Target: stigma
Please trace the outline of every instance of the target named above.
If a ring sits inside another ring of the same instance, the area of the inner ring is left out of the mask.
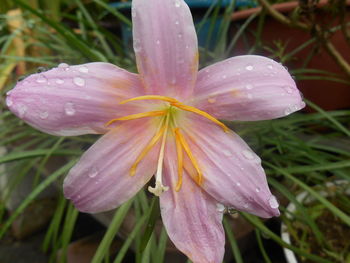
[[[195,156],[190,149],[190,145],[178,124],[176,114],[179,111],[183,111],[196,114],[201,116],[221,127],[225,133],[230,129],[224,124],[209,114],[194,107],[182,103],[174,98],[156,95],[147,95],[145,96],[141,96],[122,101],[120,104],[124,104],[135,101],[142,100],[159,100],[165,102],[168,106],[161,110],[151,111],[133,114],[110,120],[106,125],[107,126],[119,121],[126,121],[149,117],[160,117],[160,122],[156,133],[138,156],[133,164],[130,168],[130,176],[135,176],[137,170],[138,164],[142,161],[152,148],[160,142],[160,147],[155,178],[155,187],[148,186],[148,190],[156,196],[160,196],[165,191],[169,190],[168,186],[163,185],[163,169],[165,152],[165,148],[168,140],[171,138],[175,139],[177,158],[177,162],[178,168],[177,173],[178,179],[174,190],[179,193],[183,182],[184,158],[184,154],[186,154],[194,169],[189,169],[196,174],[190,174],[193,180],[200,186],[203,184],[203,174],[199,164]],[[170,136],[171,131],[173,136]]]

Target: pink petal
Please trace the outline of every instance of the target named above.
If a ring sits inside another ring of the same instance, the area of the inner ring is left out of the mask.
[[[166,154],[165,165],[165,185],[170,186],[169,190],[160,196],[160,202],[162,219],[167,231],[169,237],[178,249],[191,259],[195,263],[221,263],[223,259],[224,253],[225,236],[222,224],[222,214],[217,209],[217,202],[207,194],[191,180],[185,171],[182,187],[179,192],[174,191],[177,180],[176,152],[174,145],[168,146]]]
[[[197,38],[190,11],[186,3],[182,0],[133,0],[132,5],[133,33],[134,43],[134,49],[136,56],[138,69],[144,81],[146,88],[148,94],[159,94],[165,96],[180,98],[187,97],[192,94],[197,74],[198,66],[198,61]]]
[[[261,165],[261,160],[240,137],[231,131],[227,134],[218,126],[195,116],[183,127],[193,153],[196,158],[203,173],[203,189],[219,202],[225,205],[236,209],[254,214],[258,216],[266,218],[279,215],[278,204],[275,198],[271,193],[268,186],[264,170]]]
[[[66,197],[72,201],[78,210],[85,212],[93,213],[105,211],[115,208],[135,195],[150,179],[156,170],[157,156],[159,149],[158,144],[153,148],[139,164],[135,176],[130,176],[130,169],[141,152],[146,146],[155,134],[157,126],[150,120],[141,119],[143,120],[135,120],[122,123],[102,137],[82,156],[80,160],[70,171],[64,181],[64,193]]]
[[[195,91],[196,96],[194,104],[201,109],[211,114],[220,119],[249,121],[270,119],[282,117],[301,109],[305,106],[300,93],[297,88],[294,81],[286,69],[280,64],[266,57],[249,55],[234,57],[202,69],[198,74],[198,79]]]
[[[139,78],[136,74],[130,73],[111,64],[105,63],[90,63],[76,66],[69,66],[66,64],[61,64],[57,67],[43,73],[34,74],[17,83],[16,87],[8,93],[7,100],[7,104],[11,111],[29,124],[42,131],[52,134],[65,136],[89,133],[105,133],[107,130],[104,124],[108,121],[121,115],[127,115],[138,110],[125,105],[119,105],[119,101],[132,97],[143,95],[143,90]]]

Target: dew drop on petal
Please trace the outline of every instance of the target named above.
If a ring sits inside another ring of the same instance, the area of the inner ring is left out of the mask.
[[[71,102],[67,102],[64,107],[64,108],[66,115],[71,116],[73,116],[74,115],[76,111],[73,103]]]
[[[131,10],[132,17],[135,18],[136,16],[136,11],[135,7],[132,7]]]
[[[68,70],[69,69],[69,65],[66,63],[60,63],[58,66],[58,68],[65,70]]]
[[[65,81],[61,79],[57,79],[55,80],[56,84],[63,84],[64,82]]]
[[[273,69],[273,65],[272,64],[268,64],[267,67],[268,69],[272,70]]]
[[[45,76],[41,75],[40,74],[36,80],[37,83],[46,83],[47,82],[47,78]]]
[[[175,22],[176,25],[179,25],[179,21],[177,19]]]
[[[293,93],[293,89],[291,87],[287,86],[285,86],[284,89],[288,94],[292,94]]]
[[[224,205],[219,203],[216,204],[217,210],[218,212],[223,213],[224,213],[226,209]]]
[[[39,117],[42,119],[47,119],[49,115],[50,114],[46,111],[39,113]]]
[[[279,207],[279,204],[275,196],[273,195],[272,194],[268,201],[271,208],[275,209]]]
[[[74,84],[76,84],[76,85],[81,87],[85,85],[85,80],[84,79],[79,77],[75,77],[73,80]]]
[[[245,68],[246,70],[251,71],[253,70],[253,66],[251,65],[247,65]]]
[[[178,34],[178,38],[182,38],[183,35],[180,33]]]
[[[26,106],[22,104],[20,104],[17,109],[18,111],[19,117],[22,118],[24,117],[27,111],[27,106]]]
[[[255,190],[258,194],[261,190],[258,186]]]
[[[216,102],[216,98],[212,97],[210,97],[210,99],[209,97],[207,101],[212,104]]]
[[[88,176],[91,178],[93,178],[97,176],[98,172],[99,171],[95,168],[97,167],[92,167],[92,169],[88,172]]]
[[[236,185],[238,186],[242,185],[238,182],[236,182]]]
[[[284,114],[287,115],[291,114],[293,111],[291,107],[287,107],[284,111]]]
[[[13,101],[8,97],[6,99],[6,104],[9,108],[10,107],[13,105]]]
[[[180,7],[181,5],[180,1],[179,0],[175,0],[175,7]]]
[[[223,74],[222,79],[226,79],[227,77],[228,76],[224,75]]]
[[[224,155],[228,157],[232,156],[232,155],[231,151],[227,150],[223,150]]]
[[[156,40],[156,44],[159,45],[160,44],[160,40]]]
[[[244,86],[246,87],[245,88],[249,90],[253,89],[253,85],[249,84],[248,84]]]
[[[248,202],[245,202],[243,206],[243,207],[247,209],[249,206]]]
[[[89,69],[85,66],[81,66],[80,68],[79,66],[79,70],[78,68],[79,72],[84,73],[88,73],[89,71]]]
[[[243,150],[245,151],[242,151],[243,156],[247,159],[252,160],[255,158],[255,157],[252,151],[248,150]]]

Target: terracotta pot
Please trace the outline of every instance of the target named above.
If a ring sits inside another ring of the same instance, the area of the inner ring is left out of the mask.
[[[298,80],[298,86],[306,98],[317,104],[326,110],[333,110],[346,108],[350,107],[350,85],[328,80]],[[274,48],[276,40],[286,45],[285,54],[292,51],[307,41],[311,39],[310,33],[297,29],[291,28],[280,23],[270,16],[266,16],[265,23],[262,32],[262,40],[263,44]],[[350,82],[350,79],[328,53],[321,47],[316,55],[314,55],[307,66],[307,68],[325,71],[339,75],[340,78]],[[341,31],[338,30],[331,38],[331,42],[348,62],[350,62],[350,47],[347,43]],[[290,69],[300,69],[308,55],[318,43],[314,43],[294,55],[294,60],[290,61],[287,65]],[[252,35],[246,39],[238,42],[235,51],[235,55],[240,54],[245,54],[253,44],[256,41]],[[260,12],[262,8],[253,8],[233,13],[232,21],[240,21],[247,18],[251,15]],[[297,1],[273,5],[275,9],[286,14],[290,13],[298,7],[299,3]],[[249,25],[248,30],[255,33],[257,29],[257,19]],[[350,22],[350,1],[347,1],[348,10],[345,21]],[[320,14],[317,19],[319,19],[321,23],[331,18]],[[327,0],[320,0],[319,6],[327,5]],[[334,24],[335,26],[339,21],[337,18]],[[263,55],[272,55],[270,52]]]

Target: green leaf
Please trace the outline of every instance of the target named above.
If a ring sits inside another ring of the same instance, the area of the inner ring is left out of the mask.
[[[145,249],[149,241],[151,236],[157,220],[159,217],[160,212],[159,203],[159,199],[155,197],[153,197],[151,206],[149,212],[149,217],[148,222],[143,235],[141,239],[140,250],[140,252],[143,252]]]
[[[111,244],[115,236],[124,220],[124,219],[128,212],[132,204],[133,200],[133,198],[122,205],[117,209],[111,222],[98,248],[91,262],[92,263],[100,263],[108,252]]]

